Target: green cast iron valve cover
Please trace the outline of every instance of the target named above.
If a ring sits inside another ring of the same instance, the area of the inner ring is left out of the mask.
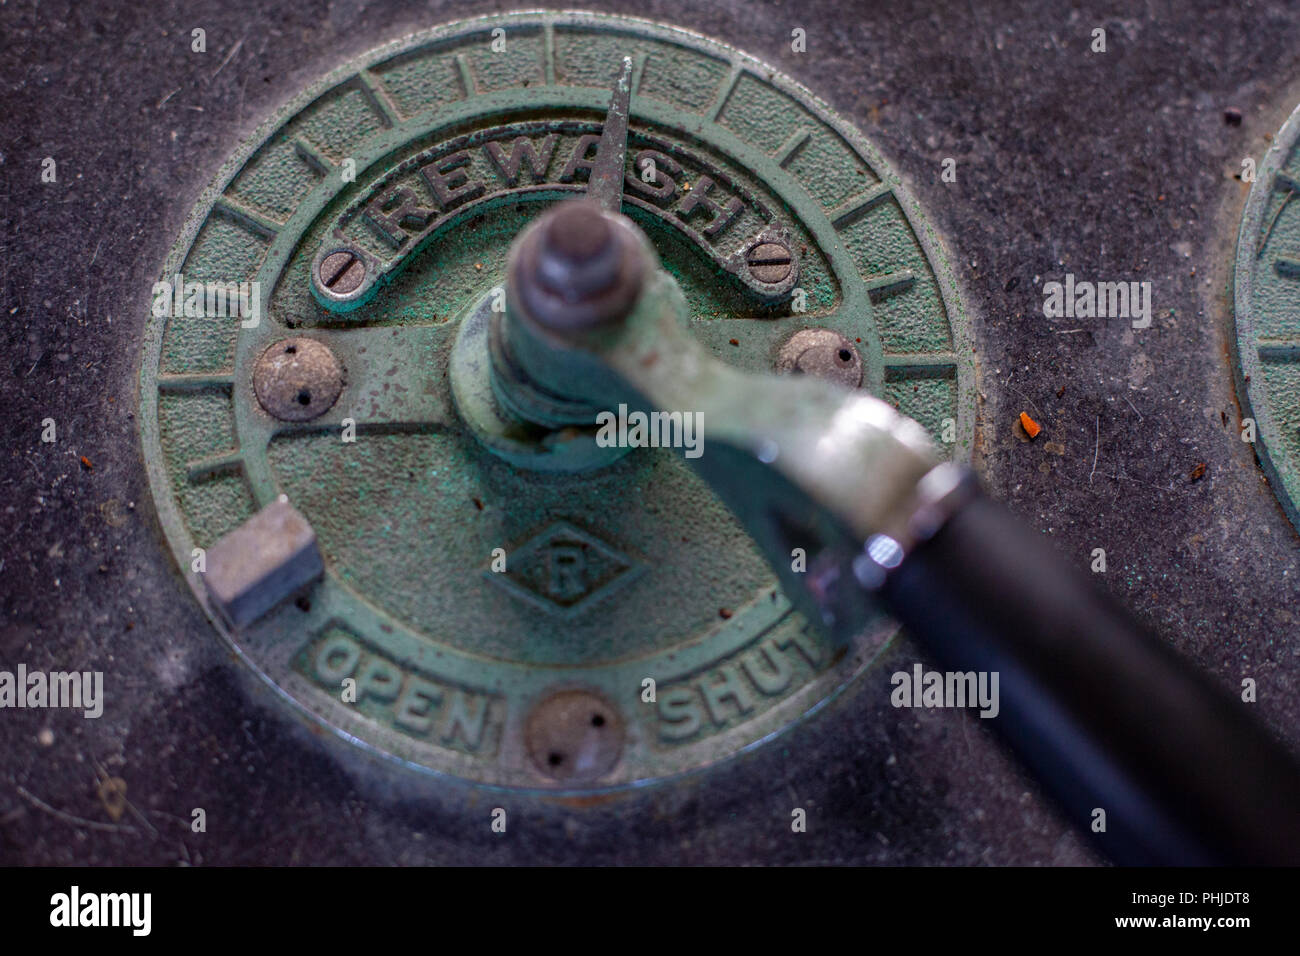
[[[1295,307],[1300,286],[1300,203],[1294,202],[1300,192],[1300,107],[1287,120],[1259,168],[1246,206],[1238,239],[1235,272],[1235,307],[1237,384],[1247,422],[1243,422],[1242,438],[1255,442],[1256,453],[1274,491],[1292,522],[1300,529],[1300,311]]]
[[[616,788],[697,770],[766,740],[816,709],[868,667],[895,627],[882,619],[848,647],[833,649],[792,609],[750,538],[684,460],[670,449],[642,448],[577,468],[555,463],[563,433],[511,436],[530,450],[502,456],[468,402],[492,399],[453,387],[452,346],[500,297],[507,251],[515,237],[549,204],[583,193],[622,58],[633,60],[624,211],[644,230],[691,305],[691,331],[723,361],[765,373],[799,366],[800,343],[830,334],[852,354],[839,371],[922,423],[955,459],[970,458],[973,433],[973,360],[950,269],[919,210],[871,145],[808,92],[750,57],[687,32],[619,16],[531,13],[459,22],[378,50],[337,71],[286,106],[231,158],[200,199],[156,286],[141,378],[141,424],[151,486],[173,554],[226,640],[288,702],[343,737],[417,769],[499,787],[569,791]],[[276,520],[309,524],[324,576],[246,625],[217,612],[205,557],[233,550],[231,533],[284,496],[291,507]],[[211,315],[216,285],[247,293],[238,314]]]

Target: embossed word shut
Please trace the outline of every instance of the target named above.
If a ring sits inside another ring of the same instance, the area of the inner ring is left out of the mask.
[[[824,665],[826,655],[817,641],[804,631],[771,634],[738,656],[660,692],[658,706],[660,740],[669,744],[694,738],[702,729],[706,733],[715,732],[757,712],[763,699],[773,699],[785,696],[806,681],[807,667],[817,669]],[[802,668],[797,664],[800,656],[807,662]]]

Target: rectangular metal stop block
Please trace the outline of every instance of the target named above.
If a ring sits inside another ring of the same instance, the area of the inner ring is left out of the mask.
[[[303,515],[282,495],[243,524],[223,537],[207,551],[202,577],[213,607],[233,629],[242,629],[323,574],[323,563],[314,531]]]

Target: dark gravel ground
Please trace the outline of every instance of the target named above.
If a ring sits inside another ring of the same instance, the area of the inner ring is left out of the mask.
[[[0,863],[846,862],[1044,864],[1091,862],[1093,857],[977,724],[947,713],[889,709],[884,686],[863,687],[807,726],[706,778],[592,809],[542,802],[514,802],[509,838],[490,835],[486,813],[500,799],[451,788],[424,794],[294,724],[229,660],[163,550],[139,459],[134,391],[148,284],[201,189],[240,139],[312,79],[366,49],[419,28],[505,7],[482,3],[247,2],[9,3],[0,6],[0,243],[4,375],[0,376],[0,660],[45,669],[74,658],[104,669],[115,705],[97,722],[59,712],[5,711],[0,718]],[[983,466],[992,489],[1077,562],[1104,546],[1110,566],[1102,584],[1229,686],[1250,675],[1260,683],[1259,714],[1294,743],[1300,741],[1300,660],[1297,539],[1236,432],[1224,287],[1245,187],[1233,177],[1245,155],[1260,156],[1300,92],[1300,20],[1286,3],[962,4],[641,0],[582,6],[642,15],[704,31],[783,67],[863,129],[904,175],[944,236],[962,282],[982,361]],[[1046,321],[1039,284],[1071,270],[1081,277],[1151,280],[1156,308],[1152,329],[1134,333],[1123,320]],[[122,778],[132,808],[114,825],[98,786],[103,777]],[[1020,410],[1035,416],[1046,434],[1027,444],[1013,425]],[[190,56],[187,35],[196,24],[207,29],[209,56]],[[790,833],[790,806],[809,809],[808,833]],[[58,159],[58,184],[40,184],[40,160]],[[1108,53],[1089,52],[1092,27],[1108,29]],[[808,54],[788,50],[793,26],[808,30]],[[189,832],[190,808],[206,808],[208,833]],[[40,444],[40,421],[59,422],[59,443]],[[958,182],[940,182],[940,160],[957,158]],[[905,643],[892,651],[901,666],[918,657]]]

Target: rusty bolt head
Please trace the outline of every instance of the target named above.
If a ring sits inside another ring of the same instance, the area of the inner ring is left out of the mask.
[[[576,784],[597,781],[617,764],[622,752],[625,734],[624,721],[618,711],[601,697],[584,690],[567,690],[553,693],[538,704],[529,716],[525,730],[525,745],[530,758],[540,772],[556,782]]]
[[[345,249],[331,253],[322,260],[318,269],[317,280],[321,288],[329,294],[342,297],[354,291],[361,285],[366,273],[365,261],[353,251]]]
[[[854,343],[844,336],[829,329],[806,329],[794,334],[781,349],[777,363],[777,371],[792,374],[806,374],[832,381],[850,388],[858,388],[862,379],[862,364],[860,355]]]
[[[591,201],[577,200],[561,203],[525,232],[512,251],[508,287],[510,309],[517,309],[541,326],[562,334],[578,333],[621,320],[629,314],[640,295],[646,271],[645,257],[636,227],[622,217],[606,213]]]
[[[252,378],[253,388],[260,404],[268,413],[280,420],[300,422],[314,419],[332,407],[341,392],[344,381],[343,368],[331,350],[321,342],[306,337],[296,337],[279,341],[266,349],[255,363]]]
[[[619,278],[622,250],[616,242],[610,223],[593,203],[579,201],[562,203],[546,221],[536,261],[537,279],[546,290],[569,301],[582,301],[611,287]]]
[[[790,249],[781,241],[765,240],[754,245],[746,253],[746,265],[751,275],[756,281],[770,285],[780,284],[789,277],[793,268],[793,257]]]

